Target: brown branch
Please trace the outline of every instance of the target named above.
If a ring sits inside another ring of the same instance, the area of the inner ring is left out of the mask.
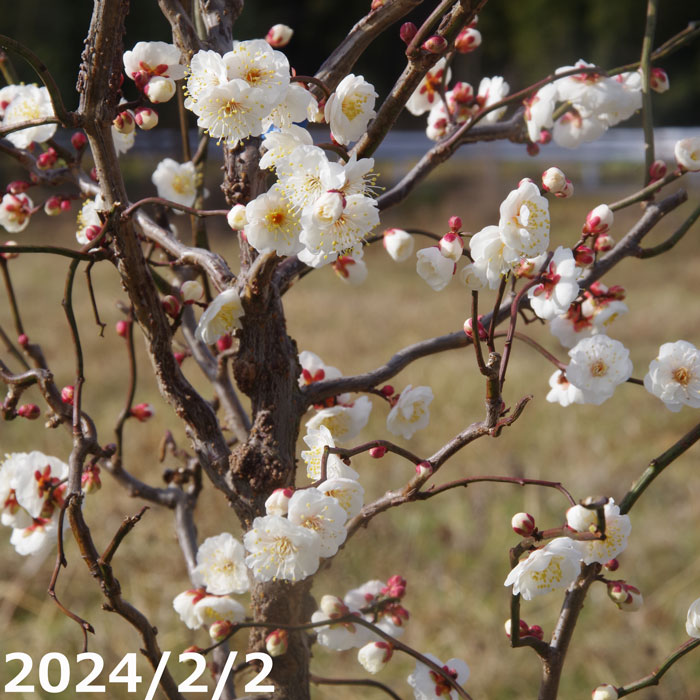
[[[60,123],[60,118],[53,116],[55,117],[44,117],[32,119],[2,127],[0,127],[0,138],[1,138],[11,133],[33,127],[48,124],[55,124]]]
[[[638,257],[642,259],[650,258],[666,252],[673,248],[685,235],[695,222],[700,216],[700,205],[698,205],[692,213],[674,233],[661,243],[655,246],[648,248],[643,248],[638,251]]]
[[[122,522],[119,528],[103,553],[99,560],[100,565],[110,565],[117,549],[124,539],[135,526],[140,521],[146,510],[148,510],[148,506],[144,506],[135,516],[126,517]]]
[[[201,42],[197,34],[196,29],[179,0],[157,0],[162,13],[170,24],[173,37],[174,43],[187,58],[189,60],[194,52],[202,48]]]
[[[122,218],[127,218],[132,215],[135,210],[144,205],[149,204],[158,204],[162,206],[185,212],[197,217],[221,216],[225,217],[229,210],[204,210],[191,207],[159,197],[146,197],[128,206],[121,214]]]

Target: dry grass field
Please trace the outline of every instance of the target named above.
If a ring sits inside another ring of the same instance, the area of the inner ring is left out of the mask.
[[[341,595],[369,579],[401,574],[408,580],[406,642],[439,658],[462,657],[472,667],[467,689],[476,700],[529,700],[537,696],[539,662],[530,649],[511,650],[503,630],[511,594],[502,584],[509,570],[508,549],[518,541],[509,524],[512,513],[524,510],[534,514],[540,527],[560,526],[568,503],[554,490],[498,484],[479,484],[383,514],[357,535],[315,582],[314,595]],[[459,454],[438,474],[437,483],[479,473],[561,480],[576,498],[606,494],[619,500],[649,462],[696,424],[700,415],[687,407],[674,415],[640,386],[622,385],[604,405],[562,408],[544,401],[552,368],[530,348],[518,344],[512,358],[504,397],[510,406],[527,393],[535,396],[520,419],[498,439],[482,438]],[[687,606],[700,595],[700,481],[697,445],[669,468],[632,510],[632,534],[617,574],[642,589],[646,605],[633,615],[617,611],[602,585],[594,586],[578,625],[562,681],[562,700],[585,700],[597,683],[623,684],[647,674],[684,639]],[[285,296],[289,333],[299,344],[348,374],[370,370],[407,344],[460,329],[469,311],[470,297],[456,281],[438,295],[417,276],[412,261],[396,265],[379,246],[365,253],[370,275],[363,287],[347,287],[326,267],[298,282]],[[643,377],[660,344],[683,338],[700,346],[700,230],[697,226],[664,258],[624,261],[606,281],[626,286],[630,312],[617,321],[610,333],[630,348],[636,377]],[[158,626],[160,647],[178,652],[190,644],[207,645],[206,631],[187,631],[172,610],[171,599],[187,587],[186,569],[175,540],[172,513],[153,506],[121,547],[113,565],[126,597]],[[72,657],[81,650],[81,632],[45,595],[54,559],[20,558],[9,544],[9,528],[0,528],[0,649],[26,652],[37,661],[45,653],[58,650]],[[381,225],[441,230],[450,214],[460,214],[468,231],[497,222],[499,203],[522,176],[538,177],[538,164],[495,169],[487,164],[454,165],[422,185],[411,204],[386,212]],[[120,315],[115,302],[125,299],[115,270],[103,262],[93,271],[102,317],[108,324],[104,339],[98,335],[81,274],[76,283],[76,308],[87,366],[83,405],[96,421],[101,443],[107,443],[126,396],[126,351],[113,328]],[[483,413],[483,385],[471,348],[417,361],[392,381],[395,387],[430,385],[435,393],[429,426],[404,445],[425,457]],[[25,254],[10,264],[29,337],[43,345],[59,386],[72,383],[75,360],[60,302],[68,261],[53,257]],[[103,655],[109,669],[128,651],[138,651],[139,637],[122,619],[101,610],[101,594],[71,541],[67,545],[68,568],[62,573],[56,590],[64,604],[95,625],[89,648]],[[169,462],[158,464],[156,446],[167,428],[184,448],[186,441],[174,415],[158,397],[147,359],[137,337],[139,380],[136,402],[151,401],[157,413],[148,423],[127,423],[125,466],[143,479],[158,485]],[[103,473],[103,490],[86,501],[84,513],[98,543],[105,546],[125,516],[137,513],[141,506]],[[70,447],[69,432],[44,430],[39,422],[17,421],[0,425],[0,453],[38,449],[66,460]],[[589,208],[623,193],[615,183],[607,193],[587,194],[551,203],[553,244],[573,244]],[[659,688],[639,692],[639,700],[697,700],[700,696],[700,656],[695,652],[674,667]],[[378,461],[363,456],[353,461],[370,499],[407,480],[413,468],[390,455]],[[237,520],[215,490],[206,485],[197,513],[200,540],[227,529],[239,536]],[[363,676],[353,651],[334,653],[315,646],[312,669],[318,676]],[[21,241],[74,246],[72,224],[37,215]],[[550,634],[563,596],[553,593],[522,604],[522,617]],[[390,684],[403,699],[412,696],[405,680],[414,663],[397,655],[377,679]],[[320,686],[313,691],[318,700],[383,697],[377,690]],[[385,437],[386,407],[374,398],[373,415],[361,438]],[[237,248],[230,232],[214,227],[212,244],[231,262]],[[662,241],[694,206],[689,204],[663,221],[649,240]],[[533,324],[527,330],[562,360],[567,355],[547,329]],[[640,213],[634,206],[617,216],[612,236],[620,237]],[[183,367],[193,384],[208,392],[191,357]],[[108,698],[144,697],[146,684],[134,695],[108,685]],[[12,328],[4,294],[0,301],[0,326]],[[686,184],[697,201],[698,177]],[[172,217],[183,232],[189,220]],[[146,682],[152,671],[139,660]]]

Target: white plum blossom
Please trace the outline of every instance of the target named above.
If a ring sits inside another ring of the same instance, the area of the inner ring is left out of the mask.
[[[610,684],[605,683],[598,686],[592,691],[592,700],[618,700],[619,696],[616,688]]]
[[[309,429],[303,440],[310,449],[301,453],[301,457],[306,465],[306,473],[308,478],[315,481],[321,478],[321,462],[325,446],[335,447],[335,443],[331,432],[325,425],[321,425],[319,429]],[[344,478],[355,479],[359,478],[357,472],[343,462],[337,454],[329,454],[326,463],[326,478]]]
[[[561,370],[557,370],[551,376],[549,380],[550,390],[546,397],[547,402],[557,403],[563,407],[567,407],[573,403],[584,403],[583,392],[568,381],[565,374]]]
[[[301,228],[299,216],[293,209],[279,184],[275,184],[267,192],[260,195],[246,205],[245,213],[248,224],[244,227],[247,241],[261,254],[273,252],[280,256],[291,255],[301,251],[303,247],[299,239]]]
[[[86,199],[83,203],[82,207],[77,216],[77,221],[76,240],[82,246],[86,245],[99,234],[103,224],[99,213],[104,211],[105,204],[101,194],[99,192],[95,199]]]
[[[580,552],[582,561],[586,564],[595,562],[604,563],[618,556],[626,547],[628,537],[631,531],[631,524],[629,516],[620,514],[620,509],[611,497],[604,507],[605,527],[605,540],[575,541],[575,545]],[[567,524],[570,528],[578,532],[597,532],[597,515],[595,510],[576,505],[568,509],[566,514]]]
[[[135,142],[135,132],[127,133],[123,133],[116,129],[117,128],[112,124],[111,131],[112,137],[117,155],[119,155],[128,152],[133,146]]]
[[[677,412],[685,405],[695,408],[700,408],[700,351],[692,344],[682,339],[673,343],[666,343],[661,346],[657,358],[650,363],[648,372],[644,378],[644,385],[647,391],[661,399],[669,410]]]
[[[156,104],[167,102],[176,94],[177,88],[173,79],[160,76],[153,76],[144,87],[144,92],[151,103]]]
[[[507,95],[510,88],[508,83],[500,76],[495,76],[491,78],[483,77],[478,87],[477,100],[478,104],[483,108],[489,107],[494,104],[504,99]],[[506,106],[487,113],[481,122],[495,123],[502,117],[506,110]]]
[[[58,527],[56,519],[51,519],[38,517],[33,520],[32,524],[24,528],[13,528],[12,534],[10,538],[10,543],[14,546],[17,553],[23,556],[39,556],[47,554],[55,546],[57,539]],[[67,527],[67,522],[64,522],[64,527]]]
[[[202,589],[188,590],[181,593],[176,596],[173,601],[173,607],[187,627],[190,629],[199,629],[202,625],[201,619],[195,612],[195,604],[207,595],[203,588]]]
[[[208,538],[199,546],[196,557],[197,566],[193,571],[198,583],[203,583],[206,587],[207,592],[216,595],[225,595],[231,593],[241,594],[246,592],[249,588],[247,570],[244,563],[245,553],[243,545],[230,534],[225,532],[216,536]]]
[[[259,164],[260,169],[274,168],[278,160],[289,156],[300,145],[313,146],[313,139],[310,133],[302,127],[294,124],[283,129],[271,131],[265,135],[262,147],[264,152]]]
[[[361,396],[349,405],[340,404],[319,410],[313,417],[305,423],[307,430],[318,429],[322,426],[328,427],[335,441],[339,443],[348,441],[357,436],[367,423],[372,409],[372,402],[365,396]]]
[[[416,252],[417,259],[416,270],[419,276],[435,291],[440,291],[445,288],[451,280],[455,270],[455,263],[441,254],[439,246],[433,246],[431,247],[422,249]]]
[[[414,248],[414,238],[410,234],[403,230],[395,228],[384,230],[383,239],[383,246],[392,259],[397,262],[402,262],[408,259],[412,255]]]
[[[383,641],[373,641],[368,643],[361,648],[358,653],[358,661],[367,672],[371,674],[375,674],[381,671],[386,665],[390,659],[393,653],[393,648],[390,643]]]
[[[415,700],[456,700],[460,697],[445,678],[418,660],[414,671],[409,675],[407,680],[413,691]],[[441,668],[461,687],[468,680],[470,673],[469,667],[463,660],[456,658],[451,658],[444,664],[434,655],[427,653],[423,655]]]
[[[688,610],[686,624],[686,631],[689,637],[694,638],[700,638],[700,598],[694,601],[690,606]]]
[[[335,498],[341,507],[346,511],[347,521],[359,514],[362,508],[364,501],[364,489],[358,481],[348,478],[330,478],[319,485],[317,488],[322,494]]]
[[[340,164],[330,162],[322,149],[312,145],[301,145],[296,148],[287,156],[279,158],[276,163],[276,171],[285,194],[295,208],[302,210],[311,205],[327,190],[340,188],[344,181]]]
[[[543,189],[553,194],[561,193],[566,187],[567,179],[564,173],[560,168],[553,166],[544,171],[542,175],[542,179]]]
[[[288,511],[288,507],[290,499],[294,491],[290,488],[278,488],[280,489],[275,489],[265,502],[266,515],[273,515],[286,516]]]
[[[691,172],[700,171],[700,137],[690,137],[677,141],[674,147],[674,155],[679,166]],[[12,135],[8,135],[8,138]]]
[[[553,125],[553,114],[558,98],[558,91],[555,84],[551,83],[544,86],[539,90],[530,98],[525,100],[525,112],[524,116],[529,138],[531,142],[538,143],[540,139],[542,129],[551,129]]]
[[[152,175],[151,180],[157,189],[159,197],[189,207],[193,206],[196,196],[196,171],[194,163],[190,161],[183,163],[179,163],[170,158],[164,158],[158,165]]]
[[[299,386],[302,387],[317,381],[325,379],[335,379],[341,377],[342,373],[338,368],[325,364],[319,356],[310,351],[302,351],[299,355],[299,362],[302,368],[302,372],[298,380]]]
[[[561,537],[550,541],[544,546],[531,552],[527,558],[519,562],[517,566],[513,568],[504,582],[504,586],[513,586],[512,595],[520,594],[524,600],[529,600],[538,595],[550,592],[556,589],[568,587],[576,578],[580,570],[580,554],[571,538]]]
[[[210,625],[218,621],[225,620],[234,623],[243,621],[245,618],[245,609],[240,603],[226,596],[216,596],[206,595],[194,604],[193,613],[199,621],[201,626]]]
[[[576,266],[571,249],[560,246],[555,251],[551,261],[539,284],[528,289],[528,296],[532,309],[538,317],[547,320],[551,320],[567,311],[570,305],[578,297],[579,289],[577,281],[579,270]]]
[[[200,318],[195,334],[196,338],[207,345],[213,344],[223,335],[241,327],[240,319],[244,314],[240,296],[235,289],[227,289],[212,300]]]
[[[185,76],[185,66],[180,64],[181,52],[176,46],[161,41],[149,42],[142,41],[137,43],[133,48],[124,52],[123,59],[126,75],[141,86],[145,86],[152,77],[157,76],[178,80]]]
[[[341,507],[336,499],[325,495],[316,489],[311,488],[297,490],[292,496],[288,505],[288,518],[290,522],[308,529],[318,534],[320,542],[319,550],[320,556],[326,558],[335,555],[339,547],[346,539],[347,531],[344,526],[347,516],[345,510]]]
[[[345,145],[357,140],[365,130],[369,122],[375,115],[374,106],[377,95],[372,85],[361,76],[350,74],[343,78],[326,102],[325,111],[325,118],[331,129],[333,136],[338,143]]]
[[[306,120],[308,111],[312,105],[316,103],[314,96],[302,85],[298,83],[290,83],[283,98],[270,112],[262,121],[265,131],[271,127],[288,129],[294,126],[296,122],[302,122]]]
[[[504,257],[506,245],[500,234],[500,227],[491,225],[486,227],[472,236],[470,240],[470,248],[475,267],[473,273],[486,280],[490,289],[496,289],[500,283],[501,277],[510,271],[510,266],[506,261]]]
[[[522,257],[533,258],[546,251],[549,244],[550,219],[547,199],[541,195],[538,187],[531,180],[522,180],[517,190],[511,191],[500,206],[499,230],[501,238],[506,246],[504,250],[504,259],[512,264]]]
[[[367,643],[372,633],[365,627],[349,621],[345,621],[315,628],[317,636],[317,642],[323,646],[338,651],[343,651],[348,649],[360,647]],[[320,609],[312,614],[311,622],[316,623],[343,617],[353,613],[359,614],[359,608],[348,606],[335,596],[324,595],[321,600]]]
[[[356,286],[363,284],[368,276],[368,269],[366,264],[363,259],[359,257],[343,256],[339,256],[333,264],[334,273],[344,282],[351,285]]]
[[[363,618],[372,623],[391,636],[398,637],[404,633],[403,621],[408,617],[408,613],[399,604],[391,604],[367,614]],[[366,582],[357,588],[349,590],[344,597],[344,602],[349,608],[359,610],[366,607],[373,606],[386,596],[386,582],[374,579]],[[378,639],[378,636],[370,631],[370,639]]]
[[[486,270],[474,263],[471,263],[462,268],[459,274],[460,281],[471,291],[479,291],[483,289],[488,285],[488,281],[486,277]]]
[[[214,51],[208,50],[206,51],[198,51],[193,57],[187,70],[186,97],[184,104],[187,109],[197,113],[197,104],[202,96],[210,89],[228,83],[227,68],[221,55]]]
[[[592,114],[582,108],[572,108],[555,121],[552,131],[553,138],[557,145],[567,148],[576,148],[583,143],[594,141],[601,137],[606,130],[606,125]]]
[[[414,92],[406,103],[406,109],[413,115],[418,116],[429,110],[441,100],[439,92],[443,83],[443,76],[445,72],[446,60],[442,57],[425,75]],[[444,85],[448,84],[451,78],[451,71],[448,66],[444,81]]]
[[[413,387],[409,384],[401,393],[396,403],[388,414],[386,424],[389,431],[396,435],[400,435],[406,439],[410,439],[416,431],[426,427],[429,422],[429,405],[434,397],[431,388],[427,386]]]
[[[239,231],[244,229],[248,222],[246,216],[246,205],[238,203],[233,206],[226,216],[229,227],[233,230]]]
[[[15,194],[7,193],[2,198],[0,202],[0,225],[6,230],[11,233],[22,232],[29,224],[33,208],[33,202],[29,196],[24,193]]]
[[[1,124],[3,128],[12,126],[26,121],[55,116],[50,96],[46,87],[40,87],[32,85],[12,86],[17,88],[14,92],[14,96],[5,108]],[[32,142],[42,143],[53,137],[57,128],[57,124],[49,123],[20,130],[9,133],[4,136],[14,147],[22,149],[29,147]]]
[[[629,351],[618,341],[610,338],[606,335],[600,334],[579,341],[569,352],[571,361],[566,370],[568,380],[582,391],[585,403],[599,405],[612,396],[616,386],[626,381],[631,375],[633,367],[629,357]]]
[[[613,300],[602,304],[593,304],[593,314],[591,318],[593,326],[593,334],[606,333],[606,329],[616,320],[619,315],[627,312],[629,307],[622,301]],[[588,305],[585,301],[581,308],[588,310]]]
[[[252,529],[244,535],[244,546],[249,553],[244,561],[251,570],[256,581],[284,580],[297,581],[305,579],[317,571],[320,559],[320,536],[312,530],[292,523],[286,518],[274,515],[255,518]]]
[[[294,31],[292,28],[284,24],[274,24],[268,31],[265,37],[265,39],[269,45],[275,48],[280,48],[286,46],[292,38]]]

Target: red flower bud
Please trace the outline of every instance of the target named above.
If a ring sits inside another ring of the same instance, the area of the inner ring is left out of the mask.
[[[82,132],[75,132],[71,137],[71,143],[74,148],[78,151],[82,150],[86,147],[87,143],[87,139],[86,135]]]
[[[382,458],[386,453],[388,449],[384,446],[376,446],[369,449],[369,455],[376,459]]]
[[[32,420],[37,419],[41,415],[41,411],[38,405],[34,404],[24,404],[19,406],[17,410],[17,415]]]
[[[131,409],[130,414],[141,422],[147,421],[154,413],[153,407],[147,403],[143,403],[135,405]]]
[[[115,328],[118,335],[124,338],[128,337],[130,330],[130,321],[120,320],[115,324]]]
[[[386,385],[380,389],[381,393],[385,396],[388,397],[392,396],[395,392],[394,387],[391,385]]]
[[[401,39],[404,43],[408,45],[412,40],[415,36],[417,32],[417,26],[412,22],[407,22],[401,25],[399,34]]]
[[[437,35],[433,35],[423,43],[422,48],[426,51],[433,54],[441,54],[446,50],[448,43],[444,37]]]
[[[6,192],[15,195],[23,193],[31,187],[31,183],[25,181],[17,180],[9,183],[6,188]]]
[[[163,309],[167,314],[173,318],[177,318],[181,307],[180,303],[177,298],[172,295],[167,295],[161,300],[161,304]]]
[[[231,348],[233,343],[232,338],[230,334],[226,333],[219,338],[216,342],[217,347],[220,352],[223,352]]]
[[[462,227],[462,219],[458,216],[454,215],[449,218],[448,224],[451,232],[458,232]]]
[[[26,347],[29,343],[29,340],[27,335],[23,333],[18,336],[17,340],[18,344],[22,347]]]
[[[66,386],[61,389],[61,398],[64,403],[71,405],[73,405],[74,395],[74,388],[71,384]]]

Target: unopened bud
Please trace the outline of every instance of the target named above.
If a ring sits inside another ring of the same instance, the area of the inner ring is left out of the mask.
[[[386,581],[386,586],[381,589],[382,593],[390,597],[403,598],[406,592],[407,582],[401,575],[393,575]]]
[[[167,295],[161,299],[161,303],[162,307],[166,314],[173,318],[177,318],[180,312],[181,306],[177,298],[172,295]]]
[[[288,504],[294,492],[294,490],[290,488],[281,488],[275,489],[265,502],[266,514],[269,515],[273,515],[286,516],[288,509]]]
[[[536,143],[532,143],[532,142],[527,144],[526,149],[527,152],[529,156],[533,157],[538,155],[540,151],[540,146]]]
[[[590,247],[583,245],[579,245],[573,252],[574,259],[577,265],[583,267],[591,264],[594,260],[594,255],[593,251]]]
[[[235,204],[227,215],[227,224],[234,230],[241,230],[247,225],[246,210],[245,205],[239,204]]]
[[[563,190],[567,181],[566,177],[563,171],[557,167],[551,167],[542,173],[542,185],[544,190],[555,194]]]
[[[667,173],[667,167],[666,163],[662,160],[656,160],[649,166],[649,174],[652,183],[663,178]]]
[[[375,641],[367,644],[361,648],[358,653],[358,661],[367,672],[371,674],[376,674],[384,668],[393,655],[393,647],[390,643],[383,641]]]
[[[85,467],[81,476],[81,486],[84,493],[88,495],[100,489],[101,488],[100,469],[98,465],[93,465]]]
[[[383,238],[383,246],[392,259],[397,262],[402,262],[408,259],[412,255],[414,248],[414,239],[409,233],[401,229],[393,228],[384,231]]]
[[[609,684],[602,684],[595,688],[592,692],[592,700],[618,700],[619,695],[616,688]]]
[[[196,280],[186,280],[181,286],[180,293],[185,304],[190,304],[202,300],[204,297],[204,289],[201,283]]]
[[[619,562],[617,559],[613,558],[604,564],[604,568],[612,572],[616,571],[619,567]]]
[[[287,45],[293,36],[294,30],[288,26],[283,24],[275,24],[267,32],[265,39],[269,45],[275,48],[281,48]]]
[[[87,139],[86,135],[82,132],[75,132],[71,137],[71,143],[73,147],[76,151],[82,151],[86,147],[87,143]]]
[[[234,629],[233,623],[227,620],[219,620],[211,624],[209,628],[209,633],[212,640],[216,642],[221,642],[231,635]]]
[[[524,620],[520,619],[519,622],[519,636],[522,637],[527,636],[530,628]],[[504,624],[505,633],[509,639],[511,637],[512,627],[512,621],[509,617]]]
[[[17,408],[17,415],[25,418],[31,420],[35,420],[41,415],[41,411],[38,405],[34,404],[23,404]]]
[[[124,338],[128,337],[130,329],[130,324],[131,322],[123,320],[119,320],[115,325],[115,329],[118,335]]]
[[[153,103],[161,103],[169,101],[174,95],[176,91],[175,83],[172,79],[159,76],[153,76],[147,83],[144,88],[144,92],[148,98]]]
[[[44,210],[46,214],[50,216],[54,216],[59,215],[62,211],[62,200],[60,196],[54,195],[47,199],[44,205]]]
[[[399,32],[401,40],[408,45],[412,40],[415,36],[418,30],[416,25],[412,22],[405,22],[401,27]]]
[[[536,638],[542,640],[544,635],[543,629],[538,625],[534,625],[528,628],[528,632],[526,636],[531,636]]]
[[[71,405],[73,405],[74,395],[74,388],[71,384],[66,386],[61,389],[61,398],[64,403]]]
[[[71,208],[71,203],[69,199],[63,198],[65,199],[61,199],[60,206],[61,211],[65,212],[70,210]]]
[[[439,242],[439,248],[442,255],[447,258],[455,262],[456,262],[461,258],[464,246],[462,239],[458,234],[451,232],[444,235]]]
[[[626,612],[633,612],[639,609],[643,603],[643,597],[640,591],[635,587],[625,583],[624,581],[613,581],[608,583],[608,587],[607,591],[610,599],[615,602],[619,609]]]
[[[174,352],[173,354],[174,358],[178,364],[178,366],[181,366],[183,362],[187,355],[183,352]]]
[[[595,240],[594,246],[595,252],[606,252],[612,249],[615,243],[614,239],[606,233],[604,233],[597,236]]]
[[[202,652],[202,648],[199,647],[195,645],[192,645],[183,650],[183,653],[196,653],[198,654]]]
[[[473,334],[472,327],[472,317],[469,317],[464,323],[463,329],[468,338],[472,338]],[[478,335],[481,340],[486,340],[488,337],[488,333],[486,329],[483,325],[480,319],[477,320],[478,326]]]
[[[462,228],[462,221],[459,216],[453,215],[448,219],[448,224],[450,231],[455,232],[459,232]]]
[[[457,52],[465,54],[473,51],[481,45],[482,39],[481,33],[476,29],[471,26],[467,26],[458,35],[455,41],[455,48]]]
[[[544,145],[550,143],[553,137],[551,131],[547,129],[541,129],[538,141],[539,144]]]
[[[430,462],[424,461],[416,465],[415,469],[418,476],[422,478],[429,476],[433,473],[433,468]]]
[[[651,69],[650,78],[650,86],[656,93],[664,93],[670,88],[670,84],[667,72],[661,68],[655,67]]]
[[[23,333],[18,336],[17,342],[21,347],[25,347],[29,344],[29,340],[27,335]]]
[[[574,191],[573,185],[571,181],[567,179],[564,188],[559,192],[555,196],[559,198],[567,198],[573,195]]]
[[[6,187],[6,192],[14,195],[21,194],[25,192],[31,187],[31,183],[25,181],[17,180],[9,183]]]
[[[48,150],[38,156],[36,163],[38,168],[44,170],[52,168],[56,164],[57,160],[57,153],[53,148],[49,148]]]
[[[348,256],[338,256],[332,265],[334,272],[344,281],[353,285],[358,285],[363,283],[367,279],[368,271],[366,264],[362,259],[358,259]]]
[[[529,537],[537,529],[534,517],[526,512],[519,512],[512,517],[511,524],[512,529],[519,535],[525,537]]]
[[[433,35],[423,43],[422,48],[426,51],[433,54],[442,54],[446,50],[448,43],[444,37],[437,35]]]
[[[157,112],[151,108],[143,107],[136,110],[134,118],[136,124],[143,130],[149,130],[157,126],[159,119]]]
[[[370,448],[369,453],[372,458],[379,459],[383,457],[386,453],[388,449],[384,446],[377,446]]]
[[[275,629],[265,637],[266,652],[273,657],[283,656],[287,651],[288,647],[288,631],[283,629]]]
[[[338,617],[346,614],[349,611],[347,607],[340,598],[330,595],[324,595],[321,599],[319,606],[320,610],[328,618]]]
[[[223,352],[231,348],[233,343],[232,337],[229,333],[225,333],[216,341],[216,345],[219,352]]]
[[[395,392],[394,386],[390,385],[384,385],[380,390],[380,391],[384,396],[389,397],[393,396]]]
[[[150,404],[146,403],[142,403],[136,405],[131,408],[130,414],[141,422],[145,422],[153,416],[154,412],[153,408]]]
[[[115,129],[122,134],[130,134],[134,132],[135,128],[135,122],[131,113],[127,109],[116,116],[112,123]]]
[[[609,207],[605,204],[600,204],[588,213],[584,226],[582,230],[584,235],[593,235],[607,232],[613,223],[614,217],[613,213]]]

